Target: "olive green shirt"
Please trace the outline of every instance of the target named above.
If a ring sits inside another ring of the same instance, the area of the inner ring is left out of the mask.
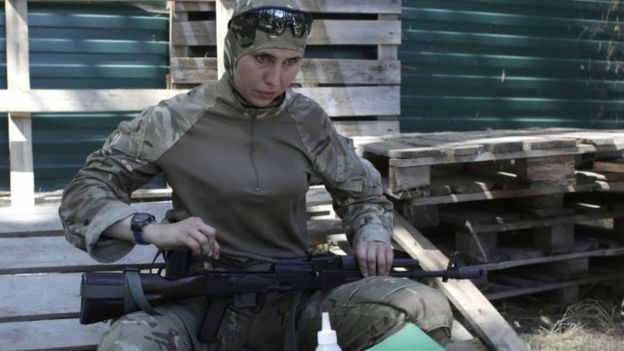
[[[131,192],[143,185],[156,175],[163,173],[172,189],[172,208],[166,215],[167,221],[174,222],[197,215],[217,230],[217,239],[222,247],[272,257],[303,257],[307,248],[306,213],[305,197],[311,178],[320,179],[332,195],[335,210],[343,220],[344,229],[351,241],[377,240],[389,243],[393,220],[391,203],[382,195],[379,173],[367,163],[363,163],[346,140],[336,133],[327,115],[318,104],[305,96],[288,91],[282,100],[266,108],[246,107],[240,97],[232,90],[230,80],[224,78],[218,82],[202,86],[164,101],[147,109],[132,121],[122,122],[107,140],[103,147],[89,156],[85,165],[67,186],[63,196],[60,212],[67,239],[99,261],[114,261],[126,255],[133,247],[133,243],[102,236],[102,232],[111,225],[137,212],[129,203]]]

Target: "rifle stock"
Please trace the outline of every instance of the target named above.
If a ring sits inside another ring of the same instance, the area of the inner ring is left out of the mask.
[[[317,256],[308,261],[298,260],[281,260],[273,266],[273,270],[267,272],[227,271],[207,271],[201,274],[172,279],[165,278],[155,274],[139,274],[137,270],[128,270],[123,273],[83,272],[81,287],[81,303],[80,320],[81,324],[89,324],[110,319],[116,319],[128,313],[143,309],[150,313],[157,313],[152,308],[177,301],[202,296],[225,297],[240,293],[281,291],[290,290],[317,290],[328,291],[337,286],[362,278],[354,256]],[[445,280],[449,279],[459,279],[476,278],[482,276],[482,271],[453,265],[449,265],[449,269],[438,271],[423,271],[416,260],[408,259],[395,259],[393,267],[404,267],[404,271],[393,271],[390,275],[410,278],[441,277]]]

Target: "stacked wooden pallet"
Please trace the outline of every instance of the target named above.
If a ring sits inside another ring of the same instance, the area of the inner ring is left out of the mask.
[[[400,111],[400,63],[398,59],[398,46],[401,42],[401,2],[397,0],[365,0],[348,2],[336,0],[317,1],[297,0],[299,7],[313,14],[314,22],[306,51],[306,58],[302,69],[294,81],[294,88],[319,102],[333,119],[338,130],[345,135],[376,135],[399,132],[398,118]],[[223,73],[223,44],[228,21],[236,4],[233,0],[180,0],[169,3],[171,16],[170,27],[170,52],[171,58],[169,84],[171,88],[184,89],[218,79]]]
[[[624,196],[620,193],[624,188],[624,162],[621,157],[624,146],[624,131],[600,131],[557,129],[523,130],[420,134],[405,134],[362,145],[365,155],[384,173],[386,193],[394,199],[398,207],[414,225],[430,237],[438,247],[460,251],[466,263],[488,269],[488,277],[479,283],[486,296],[493,299],[558,289],[571,299],[576,297],[579,285],[624,277],[620,257],[624,254]]]

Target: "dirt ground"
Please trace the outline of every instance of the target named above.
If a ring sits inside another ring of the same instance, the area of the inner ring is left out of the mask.
[[[624,287],[624,282],[618,286],[591,286],[581,288],[580,300],[570,305],[565,306],[560,303],[560,294],[553,292],[492,302],[495,306],[517,332],[523,340],[527,342],[532,350],[549,351],[624,351],[624,311],[623,307]]]

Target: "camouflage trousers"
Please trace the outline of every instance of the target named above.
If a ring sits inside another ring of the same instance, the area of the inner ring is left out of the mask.
[[[413,323],[443,345],[449,341],[452,316],[450,307],[445,297],[438,291],[428,286],[408,279],[388,277],[371,277],[340,286],[327,293],[315,292],[304,296],[301,300],[297,316],[297,332],[298,351],[314,350],[316,346],[316,334],[320,327],[321,309],[329,310],[333,329],[337,331],[338,341],[344,351],[362,350],[375,344],[399,330],[407,323]],[[267,295],[263,305],[254,307],[228,307],[219,327],[216,342],[212,344],[197,341],[197,334],[208,308],[206,299],[202,298],[157,308],[161,315],[152,316],[141,311],[129,314],[116,321],[104,335],[98,349],[103,351],[114,350],[132,351],[147,350],[194,350],[193,345],[199,345],[201,349],[211,351],[242,350],[281,350],[288,322],[288,313],[294,293],[274,293]]]

